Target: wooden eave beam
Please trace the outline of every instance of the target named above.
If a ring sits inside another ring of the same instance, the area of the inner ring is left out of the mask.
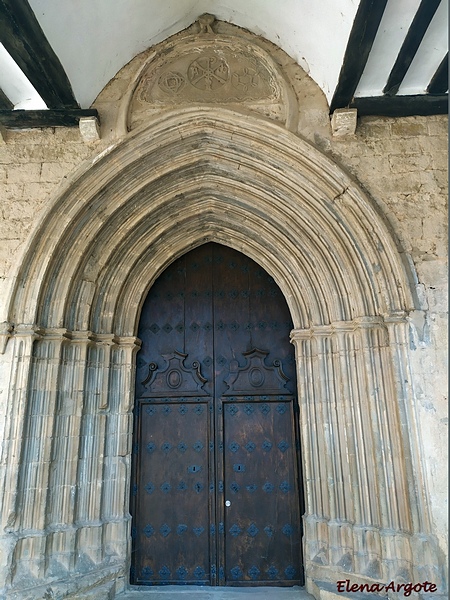
[[[34,87],[49,109],[57,109],[68,108],[75,109],[79,107],[74,95],[68,78],[58,58],[49,43],[34,13],[26,0],[0,0],[0,41]]]
[[[337,108],[343,108],[349,106],[364,70],[384,12],[388,0],[361,0],[355,18],[348,42],[342,65],[337,86],[330,104],[330,112],[332,112]]]
[[[430,82],[427,88],[427,93],[432,94],[444,94],[448,90],[449,86],[448,59],[448,51],[446,55],[437,69]]]
[[[0,124],[7,128],[25,129],[30,128],[61,127],[77,127],[81,117],[94,117],[99,118],[97,110],[93,109],[55,109],[53,110],[0,110]]]
[[[418,116],[427,116],[448,113],[448,94],[438,95],[431,95],[424,94],[420,95],[398,96],[358,97],[354,98],[350,105],[351,108],[356,108],[358,112],[358,116],[367,116],[371,115],[393,117]]]
[[[0,109],[3,110],[12,110],[14,105],[13,104],[6,95],[0,87]]]
[[[425,34],[436,11],[440,4],[441,0],[422,0],[420,5],[409,29],[383,91],[385,95],[393,96],[397,93],[404,78],[417,52]]]

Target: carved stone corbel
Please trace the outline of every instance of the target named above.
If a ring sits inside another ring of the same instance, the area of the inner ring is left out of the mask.
[[[214,15],[206,13],[202,14],[204,15],[199,16],[198,21],[200,28],[199,34],[214,34],[212,27],[216,19]]]

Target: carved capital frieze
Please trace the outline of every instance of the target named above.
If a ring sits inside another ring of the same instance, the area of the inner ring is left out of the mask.
[[[95,335],[90,331],[71,331],[70,334],[70,338],[72,342],[77,343],[82,343],[89,344],[94,342]]]
[[[115,336],[114,340],[117,345],[124,348],[130,348],[137,351],[141,348],[142,342],[138,337],[130,336]]]
[[[398,311],[385,316],[384,317],[384,321],[387,325],[392,324],[404,324],[408,322],[408,315],[409,314],[404,311]]]
[[[410,337],[411,319],[408,313],[400,312],[385,317],[384,321],[388,332],[390,341],[394,349],[394,345],[407,346],[410,344]]]
[[[31,344],[35,341],[43,339],[45,335],[45,329],[41,327],[34,324],[19,324],[14,326],[10,335],[15,338],[27,341]]]
[[[114,336],[114,346],[118,351],[122,351],[127,357],[127,359],[130,363],[134,361],[135,354],[141,349],[142,342],[139,338],[132,336]]]
[[[337,321],[330,324],[322,325],[315,325],[305,329],[295,329],[291,331],[290,336],[291,342],[295,344],[297,341],[308,340],[315,338],[335,336],[334,335],[342,333],[351,333],[361,329],[374,329],[378,328],[385,329],[385,319],[382,317],[376,317],[368,316],[366,317],[361,317],[348,321]]]
[[[118,340],[118,338],[113,334],[107,333],[109,334],[92,334],[91,338],[94,343],[98,345],[111,346],[115,346],[119,345]]]
[[[354,319],[355,328],[363,329],[374,328],[384,328],[384,321],[383,317],[375,316],[366,316],[360,317]]]
[[[39,328],[40,339],[45,339],[49,341],[57,341],[72,340],[72,332],[64,328]]]

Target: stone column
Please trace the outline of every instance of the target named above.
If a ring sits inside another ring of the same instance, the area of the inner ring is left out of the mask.
[[[75,505],[75,522],[77,526],[76,541],[76,554],[78,563],[86,563],[101,564],[103,557],[101,507],[103,484],[103,473],[106,438],[106,426],[108,399],[109,371],[110,354],[113,341],[113,335],[107,337],[103,336],[100,342],[97,337],[93,336],[87,352],[83,408],[81,418],[80,443],[77,480],[77,491]]]
[[[27,405],[28,382],[31,368],[33,344],[40,336],[39,330],[33,327],[17,326],[8,344],[7,351],[10,355],[11,372],[5,400],[5,423],[3,444],[1,449],[0,480],[1,491],[0,502],[1,543],[0,550],[0,593],[4,590],[3,585],[11,584],[11,566],[16,540],[15,533],[20,516],[20,503],[21,499],[18,489],[19,476],[23,455],[24,428]]]
[[[18,486],[18,508],[14,530],[18,538],[14,554],[14,583],[20,585],[30,579],[39,580],[45,577],[47,563],[45,534],[47,501],[51,494],[49,483],[51,455],[53,445],[62,347],[67,338],[66,329],[54,329],[40,332],[40,338],[34,345],[24,417],[24,424]]]
[[[139,340],[130,337],[114,338],[114,344],[111,348],[111,355],[109,371],[109,393],[108,400],[109,404],[106,425],[106,438],[104,468],[104,478],[101,513],[103,525],[103,541],[105,553],[123,558],[127,574],[130,564],[130,520],[129,508],[133,420],[134,392],[135,376],[134,371],[135,355],[140,346]]]
[[[405,457],[402,446],[402,435],[397,395],[394,383],[392,357],[390,353],[388,335],[383,320],[374,318],[359,319],[359,330],[362,354],[366,377],[366,388],[361,395],[361,409],[364,410],[364,400],[367,404],[366,412],[369,416],[372,439],[372,459],[375,467],[373,477],[371,495],[377,494],[379,513],[377,525],[380,529],[381,543],[381,579],[387,582],[399,577],[412,581],[412,559],[410,545],[410,536],[412,528],[409,496],[407,490],[407,483]]]
[[[387,330],[382,318],[366,317],[361,319],[292,332],[291,338],[296,347],[299,385],[300,420],[306,491],[305,542],[306,567],[313,577],[335,577],[338,571],[357,574],[362,577],[388,581],[399,576],[412,576],[410,499],[407,489],[407,474],[400,418]]]
[[[362,351],[362,344],[356,322],[343,322],[334,325],[334,346],[339,357],[339,366],[337,373],[341,395],[342,417],[344,424],[344,437],[346,442],[342,448],[344,454],[341,460],[347,465],[349,486],[347,490],[348,506],[347,518],[353,525],[353,548],[352,571],[377,578],[380,574],[381,544],[379,530],[379,505],[375,485],[376,479],[372,448],[373,440],[370,415],[364,408],[367,400],[368,382]]]
[[[291,339],[296,347],[300,418],[300,432],[302,447],[304,484],[305,494],[304,540],[305,563],[328,564],[328,540],[327,521],[329,517],[329,491],[327,479],[327,463],[323,459],[326,455],[323,433],[322,414],[320,404],[321,389],[318,384],[319,361],[316,341],[313,337],[311,330],[296,330],[291,333]]]
[[[89,332],[69,332],[63,329],[18,332],[13,336],[15,373],[9,404],[8,425],[8,454],[3,457],[11,462],[10,468],[2,472],[8,476],[3,497],[3,530],[8,533],[2,548],[9,548],[0,565],[4,572],[6,585],[16,590],[27,590],[31,597],[43,597],[38,584],[51,580],[54,591],[82,590],[81,575],[86,583],[86,589],[100,581],[124,580],[129,561],[129,493],[134,375],[134,357],[139,344],[136,338],[118,338],[113,335],[96,335]]]
[[[59,372],[54,432],[51,459],[51,466],[46,514],[46,530],[48,530],[46,550],[49,574],[54,576],[61,575],[61,570],[66,570],[68,574],[75,569],[75,542],[76,532],[75,507],[78,491],[78,468],[81,439],[80,435],[85,393],[85,373],[88,351],[92,344],[91,336],[88,332],[67,334],[67,341],[63,343]]]
[[[85,388],[81,430],[81,444],[78,468],[78,489],[75,506],[76,521],[78,525],[76,545],[79,560],[89,560],[97,564],[112,558],[124,566],[128,560],[130,456],[131,452],[133,391],[134,387],[134,357],[138,347],[136,338],[118,338],[112,335],[98,335],[92,337],[92,343],[88,348]]]

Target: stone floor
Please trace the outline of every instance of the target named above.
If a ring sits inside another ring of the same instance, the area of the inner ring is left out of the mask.
[[[306,592],[305,588],[297,587],[286,588],[274,587],[246,588],[228,588],[218,587],[200,588],[196,586],[187,586],[180,588],[180,586],[168,586],[157,588],[141,587],[128,591],[123,595],[117,596],[118,600],[152,600],[265,600],[313,600],[312,596]]]

